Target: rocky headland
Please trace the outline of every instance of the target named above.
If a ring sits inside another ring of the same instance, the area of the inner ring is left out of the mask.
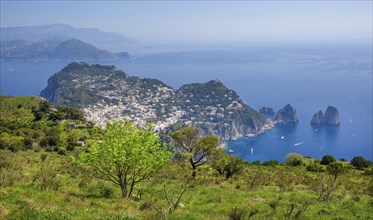
[[[55,106],[72,106],[81,109],[87,119],[103,126],[107,120],[130,120],[140,126],[146,123],[152,122],[154,130],[160,133],[166,133],[184,126],[199,127],[202,134],[219,136],[222,141],[235,139],[246,136],[251,137],[264,132],[274,127],[274,122],[268,119],[244,103],[235,91],[229,89],[221,82],[217,80],[212,80],[206,83],[196,83],[184,85],[179,89],[175,89],[156,79],[143,79],[129,75],[113,66],[91,65],[81,62],[73,62],[49,78],[47,87],[41,92],[41,96],[46,98]]]

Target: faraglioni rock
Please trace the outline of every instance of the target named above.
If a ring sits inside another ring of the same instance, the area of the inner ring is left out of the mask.
[[[263,107],[262,108],[261,107],[259,111],[260,113],[269,114],[275,114],[276,113],[273,108],[267,107]]]
[[[299,121],[297,116],[296,109],[294,108],[289,104],[288,103],[285,107],[276,113],[275,120],[278,124],[291,124],[298,123]]]
[[[312,120],[311,119],[311,124],[318,125],[326,124],[327,125],[339,125],[340,123],[340,121],[339,112],[337,108],[333,106],[328,106],[326,111],[324,115],[320,109],[320,111],[314,114]]]
[[[319,111],[313,115],[313,117],[311,121],[311,124],[318,125],[319,125],[323,124],[325,120],[324,118],[325,118],[323,113],[321,110]]]

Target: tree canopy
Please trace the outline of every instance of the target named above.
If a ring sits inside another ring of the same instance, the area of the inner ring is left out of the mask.
[[[211,136],[206,136],[198,139],[199,128],[185,128],[178,131],[172,132],[170,135],[173,141],[175,146],[180,153],[187,158],[190,163],[192,167],[192,177],[194,178],[196,175],[196,168],[206,163],[210,154],[218,147],[219,141],[217,137]]]
[[[93,169],[96,175],[100,178],[110,181],[116,185],[120,186],[122,194],[122,198],[130,197],[133,189],[136,184],[150,177],[170,159],[171,152],[167,150],[166,146],[160,142],[160,138],[152,132],[150,124],[147,128],[136,128],[132,122],[127,121],[123,122],[119,121],[118,122],[108,123],[105,131],[100,136],[94,145],[90,148],[88,153],[84,154],[82,159],[88,163]]]

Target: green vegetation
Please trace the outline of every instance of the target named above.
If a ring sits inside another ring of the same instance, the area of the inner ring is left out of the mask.
[[[334,157],[331,155],[326,155],[322,157],[320,164],[327,165],[336,161]]]
[[[185,157],[190,163],[192,167],[192,177],[195,178],[196,174],[196,168],[204,164],[208,161],[208,155],[209,157],[218,146],[219,142],[217,137],[210,136],[206,136],[202,138],[197,139],[198,132],[199,134],[199,129],[185,128],[184,129],[177,131],[171,133],[170,135],[174,142],[176,149],[181,155],[181,157]]]
[[[196,137],[197,130],[184,129],[170,135],[180,143],[175,145],[173,159],[169,159],[171,154],[160,141],[159,137],[151,132],[150,127],[136,128],[129,122],[118,122],[110,124],[105,130],[87,126],[86,122],[72,119],[66,111],[50,108],[49,104],[37,97],[18,97],[14,98],[1,96],[0,195],[0,219],[246,219],[372,219],[373,207],[373,167],[370,162],[361,157],[355,157],[350,163],[346,161],[336,161],[323,166],[319,160],[293,153],[289,154],[284,164],[274,161],[248,163],[237,157],[225,154],[223,150],[212,150],[212,146],[216,146],[215,137]],[[195,167],[196,178],[190,178],[191,165],[190,160],[192,154],[194,160],[204,155],[203,165]],[[194,150],[189,152],[182,151],[179,144],[186,140],[190,140]],[[122,199],[123,189],[120,184],[130,189],[124,194],[127,199]],[[176,157],[176,152],[183,153]],[[52,116],[56,112],[58,117]]]
[[[122,198],[130,197],[136,184],[149,178],[170,159],[171,152],[167,150],[166,146],[161,144],[158,136],[154,135],[151,129],[151,125],[146,129],[136,129],[132,122],[126,121],[125,123],[117,122],[107,124],[107,128],[94,144],[87,153],[81,154],[81,158],[92,167],[94,173],[99,178],[110,181],[121,187]]]
[[[46,151],[55,151],[64,154],[66,150],[71,150],[78,146],[90,141],[86,138],[97,130],[92,128],[92,124],[85,122],[82,113],[76,109],[69,107],[60,107],[56,109],[52,109],[50,103],[39,97],[18,97],[0,96],[0,149],[8,149],[14,152],[21,150],[31,149],[37,151],[42,149]]]

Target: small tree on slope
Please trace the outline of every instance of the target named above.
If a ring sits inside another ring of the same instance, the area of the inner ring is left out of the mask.
[[[169,160],[172,153],[168,151],[165,145],[161,144],[159,137],[152,132],[150,124],[147,128],[141,128],[137,129],[130,121],[118,122],[108,123],[106,129],[99,138],[99,140],[90,148],[88,152],[82,155],[82,159],[91,167],[98,178],[110,181],[116,185],[120,186],[122,194],[122,198],[130,197],[135,185],[140,182],[149,178]]]

